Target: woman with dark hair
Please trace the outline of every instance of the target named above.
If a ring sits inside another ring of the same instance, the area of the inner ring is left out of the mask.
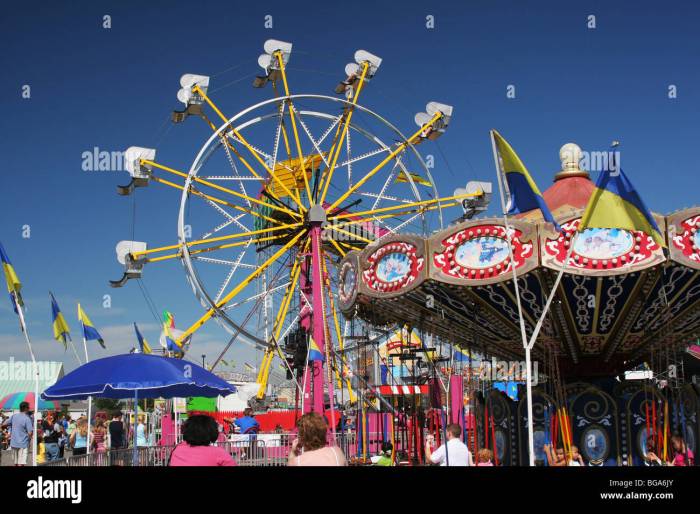
[[[170,466],[232,466],[236,465],[230,454],[223,449],[212,445],[218,438],[218,427],[216,422],[212,417],[205,415],[193,415],[186,420],[183,427],[183,441],[173,451],[170,458]]]
[[[680,433],[675,433],[671,438],[673,454],[672,466],[694,466],[694,456],[692,451],[688,448],[684,438]]]
[[[341,450],[336,446],[327,446],[327,431],[328,427],[325,419],[314,412],[303,415],[298,421],[298,438],[293,441],[288,460],[288,466],[347,466],[346,460]]]

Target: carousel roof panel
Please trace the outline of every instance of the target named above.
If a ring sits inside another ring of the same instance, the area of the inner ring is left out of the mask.
[[[700,335],[700,270],[700,206],[666,216],[654,215],[669,244],[667,252],[643,232],[614,229],[589,229],[579,233],[577,228],[593,186],[587,177],[574,173],[560,177],[544,196],[558,210],[557,219],[564,231],[558,234],[538,217],[509,219],[507,228],[502,218],[482,218],[457,223],[428,237],[393,235],[375,241],[360,252],[349,252],[341,266],[340,307],[346,316],[358,315],[376,324],[406,323],[466,347],[487,348],[490,353],[507,357],[522,354],[517,298],[512,276],[515,272],[527,335],[532,332],[572,243],[572,261],[567,267],[533,352],[540,356],[552,344],[574,365],[585,361],[608,371],[643,356],[651,347],[667,344],[682,344]]]

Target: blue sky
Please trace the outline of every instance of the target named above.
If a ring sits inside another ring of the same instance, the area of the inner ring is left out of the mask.
[[[75,303],[79,300],[107,340],[108,352],[91,346],[91,356],[128,351],[135,343],[130,323],[136,321],[153,344],[160,331],[135,283],[114,291],[106,283],[121,273],[113,253],[116,241],[131,238],[132,199],[116,196],[115,186],[127,182],[125,172],[81,170],[81,154],[94,148],[116,152],[132,145],[157,147],[165,161],[186,168],[209,133],[194,124],[167,130],[170,110],[180,107],[175,97],[181,73],[194,72],[213,76],[210,90],[227,112],[235,112],[270,95],[250,88],[251,75],[260,71],[255,61],[266,39],[275,38],[295,43],[289,74],[295,92],[330,94],[355,50],[362,47],[384,58],[380,71],[363,94],[361,103],[387,117],[404,131],[413,129],[413,115],[432,99],[455,105],[450,131],[434,146],[420,150],[436,156],[434,175],[443,196],[472,179],[495,180],[488,130],[497,127],[519,153],[543,191],[559,168],[558,148],[570,140],[589,150],[604,150],[613,138],[622,141],[623,168],[654,212],[666,213],[696,203],[695,181],[700,41],[696,36],[697,5],[673,10],[661,2],[520,2],[503,0],[460,2],[384,2],[380,0],[349,5],[332,2],[267,2],[241,4],[232,2],[24,2],[5,6],[0,23],[3,71],[0,77],[2,173],[0,236],[24,284],[30,330],[39,359],[63,359],[70,370],[76,361],[52,340],[48,290],[53,290],[77,338]],[[151,187],[136,194],[136,239],[164,245],[175,241],[178,194]],[[176,261],[148,270],[144,280],[157,307],[173,311],[179,328],[187,327],[201,311]],[[24,358],[26,350],[8,301],[0,303],[0,358]],[[199,334],[191,356],[213,355],[227,340],[224,330],[213,324]],[[257,359],[250,347],[240,346],[230,353],[238,364]],[[516,99],[506,98],[506,86],[515,85]],[[111,15],[112,29],[102,28],[103,15]],[[112,295],[112,307],[102,308],[104,294]],[[669,85],[677,86],[677,99],[668,99]],[[428,15],[435,16],[435,29],[425,28]],[[30,99],[21,98],[23,85],[31,86]],[[596,29],[587,28],[588,15],[596,16]],[[264,28],[265,16],[272,15],[273,29]],[[32,230],[29,239],[21,236],[25,224]]]

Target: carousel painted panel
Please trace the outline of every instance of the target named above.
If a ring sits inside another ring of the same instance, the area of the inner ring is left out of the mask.
[[[544,266],[561,270],[572,243],[571,257],[566,268],[567,272],[577,274],[614,275],[647,268],[664,261],[663,249],[648,235],[643,232],[612,228],[590,228],[578,233],[578,227],[581,220],[577,218],[561,224],[562,232],[552,237],[542,237],[542,262]]]
[[[572,420],[572,444],[577,446],[585,464],[592,466],[616,466],[621,464],[621,445],[618,408],[614,399],[609,395],[597,387],[591,385],[569,397],[569,402]]]
[[[674,214],[668,217],[669,234],[668,234],[671,257],[678,262],[695,269],[700,269],[700,230],[700,208],[691,208]]]
[[[374,296],[378,294],[386,297],[400,294],[412,289],[422,281],[425,269],[425,260],[422,240],[418,238],[407,240],[403,238],[386,241],[382,246],[377,247],[373,245],[364,250],[361,259],[361,266],[363,270],[361,274],[361,292],[366,292]]]
[[[443,231],[430,239],[431,256],[431,277],[449,283],[462,284],[473,281],[492,282],[507,279],[514,265],[519,275],[537,266],[536,245],[533,241],[533,235],[537,232],[534,224],[516,223],[507,235],[505,227],[497,223],[489,223],[485,220],[480,220],[447,232]],[[509,235],[511,240],[513,253],[511,258],[509,246]]]
[[[338,277],[339,279],[338,296],[340,309],[345,313],[351,311],[355,303],[357,297],[359,282],[359,253],[354,251],[348,253],[341,263]]]

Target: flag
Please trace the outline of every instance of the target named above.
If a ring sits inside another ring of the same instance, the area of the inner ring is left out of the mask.
[[[174,315],[171,312],[163,310],[163,330],[160,337],[160,345],[167,350],[166,351],[174,353],[176,357],[182,358],[184,356],[190,341],[190,336],[181,343],[177,342],[185,332],[175,329]]]
[[[590,198],[588,204],[579,224],[578,231],[582,232],[589,228],[622,229],[632,231],[640,231],[650,236],[661,248],[666,248],[665,239],[652,215],[633,186],[620,167],[613,164],[599,174],[595,189]]]
[[[53,326],[53,332],[55,340],[62,342],[65,348],[67,348],[67,341],[71,340],[70,335],[70,329],[52,293],[50,292]]]
[[[87,315],[83,310],[79,303],[78,305],[78,318],[82,325],[83,332],[83,336],[85,340],[97,340],[103,349],[107,348],[105,347],[104,341],[101,336],[92,323]]]
[[[152,349],[147,341],[142,335],[137,326],[134,322],[134,327],[138,342],[140,347],[141,353],[146,354],[152,354]]]
[[[408,174],[415,184],[417,184],[425,186],[432,187],[432,183],[420,175],[416,173],[409,173]],[[406,177],[406,173],[402,170],[397,176],[394,183],[408,183],[409,181],[407,175]]]
[[[324,361],[325,359],[324,355],[320,350],[317,344],[311,335],[309,338],[309,350],[308,361]]]
[[[244,367],[248,370],[251,371],[255,371],[256,369],[255,367],[248,363],[244,363]]]
[[[507,215],[516,214],[527,212],[539,208],[544,219],[553,224],[557,232],[562,230],[555,220],[536,184],[523,163],[510,145],[495,129],[491,133],[499,163],[500,169],[504,176],[508,194]]]
[[[458,348],[454,350],[453,356],[453,360],[456,362],[470,362],[471,358],[469,352]]]
[[[13,304],[13,307],[17,313],[17,307],[19,304],[20,307],[24,305],[20,290],[21,290],[22,285],[7,254],[6,253],[2,244],[0,242],[0,261],[2,264],[3,269],[9,294]]]

